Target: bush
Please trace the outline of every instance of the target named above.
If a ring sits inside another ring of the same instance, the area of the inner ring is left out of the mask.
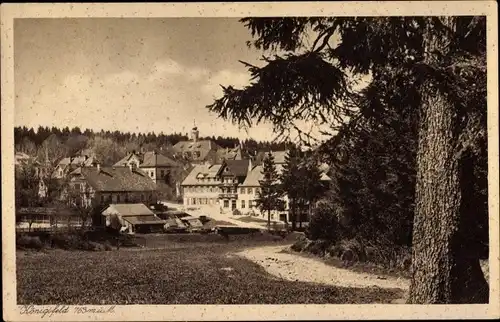
[[[108,241],[107,241],[102,245],[104,246],[104,250],[106,251],[110,251],[114,249],[113,248],[110,242]]]
[[[355,260],[366,261],[365,247],[361,241],[357,239],[349,239],[347,240],[343,240],[339,243],[343,251],[341,257],[347,257],[345,256],[352,258],[351,262],[352,261]]]
[[[87,250],[94,251],[103,251],[105,250],[105,246],[102,244],[94,242],[88,242]]]
[[[39,250],[43,249],[43,244],[39,237],[35,236],[21,235],[16,241],[16,245],[18,248],[25,249],[32,249]]]
[[[67,250],[76,249],[82,249],[83,247],[83,241],[82,236],[79,235],[74,233],[68,233],[66,234],[56,234],[52,236],[52,247],[55,247]]]
[[[327,254],[331,257],[333,257],[340,258],[341,256],[344,251],[343,247],[341,245],[337,244],[338,245],[333,245],[328,248],[327,250]]]
[[[305,250],[315,255],[322,256],[324,256],[327,250],[331,244],[329,241],[323,240],[314,240],[307,246]]]
[[[310,240],[309,240],[303,235],[302,235],[298,237],[297,240],[291,247],[292,250],[297,252],[301,252],[303,251],[309,246]]]
[[[236,216],[241,216],[242,215],[241,211],[237,210],[239,209],[234,209],[233,211],[233,215]]]
[[[327,240],[331,242],[334,242],[339,239],[339,229],[338,220],[333,211],[332,207],[325,204],[322,204],[316,208],[312,216],[308,227],[306,231],[307,237],[312,240]]]

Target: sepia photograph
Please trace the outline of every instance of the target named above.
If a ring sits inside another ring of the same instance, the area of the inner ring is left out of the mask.
[[[239,318],[248,319],[243,305],[274,308],[269,317],[294,319],[293,304],[310,311],[317,305],[381,305],[381,312],[411,306],[480,304],[477,310],[498,317],[498,93],[496,40],[496,2],[478,1],[477,11],[451,14],[377,13],[372,9],[356,15],[356,7],[336,15],[334,9],[305,13],[296,5],[294,11],[266,11],[266,4],[196,4],[170,4],[163,15],[151,7],[149,15],[114,13],[127,7],[110,5],[92,16],[92,6],[62,4],[61,16],[37,15],[8,19],[2,4],[2,223],[4,275],[8,273],[14,283],[2,296],[12,304],[10,320],[103,320],[132,319],[127,307],[193,307],[192,319],[206,319],[201,308],[241,307]],[[56,3],[38,7],[45,13]],[[465,8],[474,8],[475,3],[463,2]],[[71,14],[78,6],[85,14]],[[221,310],[217,319],[228,319]],[[163,312],[159,318],[173,319]],[[372,3],[370,9],[386,3]],[[461,5],[449,2],[446,8]]]

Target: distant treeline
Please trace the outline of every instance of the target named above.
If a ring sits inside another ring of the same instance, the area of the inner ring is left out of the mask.
[[[16,151],[21,151],[31,155],[40,153],[39,150],[43,147],[48,146],[51,151],[57,145],[64,149],[64,155],[69,155],[85,148],[96,149],[95,142],[106,142],[117,146],[126,147],[126,150],[144,148],[145,150],[156,149],[163,149],[167,150],[180,141],[189,140],[188,134],[176,133],[167,134],[150,132],[148,133],[135,133],[116,131],[106,131],[102,130],[97,132],[90,129],[83,130],[78,127],[71,128],[67,127],[61,128],[40,126],[37,130],[24,126],[14,128],[14,140],[16,147]],[[208,136],[206,137],[200,137],[200,140],[210,139],[223,148],[233,148],[241,144],[245,152],[250,153],[254,153],[261,150],[285,150],[285,144],[277,142],[259,141],[248,139],[241,141],[237,137]]]

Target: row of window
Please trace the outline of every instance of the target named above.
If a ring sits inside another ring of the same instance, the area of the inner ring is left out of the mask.
[[[49,223],[53,225],[57,223],[65,223],[69,222],[74,223],[81,223],[82,221],[83,220],[79,217],[75,216],[61,216],[41,215],[22,215],[19,221],[24,223],[28,223],[49,224]]]
[[[150,203],[153,199],[153,198],[152,194],[140,194],[140,196],[136,196],[132,197],[125,193],[126,194],[102,194],[100,198],[102,204],[107,203],[114,203],[112,202],[118,203],[122,202],[126,203],[134,201],[139,201],[144,202],[149,201]]]
[[[169,172],[164,170],[160,170],[160,178],[164,178],[168,177],[169,173]],[[152,178],[156,177],[154,175],[154,171],[149,171],[149,174],[151,178]]]
[[[237,189],[234,187],[220,187],[220,188],[216,186],[192,186],[190,187],[186,187],[185,186],[184,191],[188,193],[210,192],[212,192],[231,193],[237,193]],[[261,189],[259,188],[253,188],[249,187],[247,188],[243,187],[239,189],[241,195],[242,194],[251,194],[256,193]]]
[[[197,192],[213,192],[215,193],[220,191],[219,187],[215,186],[195,186],[193,187],[185,187],[184,190],[186,192],[196,193]]]
[[[199,151],[193,151],[192,153],[188,151],[187,151],[183,153],[184,157],[191,158],[191,157],[195,158],[195,159],[200,157],[201,156],[201,152]]]
[[[187,198],[187,205],[207,205],[209,204],[214,205],[212,204],[217,204],[218,200],[217,198]]]

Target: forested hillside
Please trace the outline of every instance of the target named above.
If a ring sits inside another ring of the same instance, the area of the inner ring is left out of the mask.
[[[70,156],[83,149],[92,150],[104,164],[112,164],[133,150],[163,150],[166,154],[172,146],[181,141],[189,139],[187,134],[177,133],[166,134],[162,133],[135,133],[115,131],[103,131],[95,132],[89,129],[83,130],[77,127],[71,129],[67,127],[61,128],[53,127],[39,127],[38,129],[19,127],[14,128],[15,151],[27,153],[32,156],[37,156],[39,160],[48,160],[53,163],[66,156]],[[245,152],[254,153],[258,150],[283,150],[285,147],[283,143],[265,142],[258,142],[252,139],[247,139],[242,141],[234,137],[211,136],[199,138],[201,140],[210,139],[223,148],[233,148],[241,144]]]

